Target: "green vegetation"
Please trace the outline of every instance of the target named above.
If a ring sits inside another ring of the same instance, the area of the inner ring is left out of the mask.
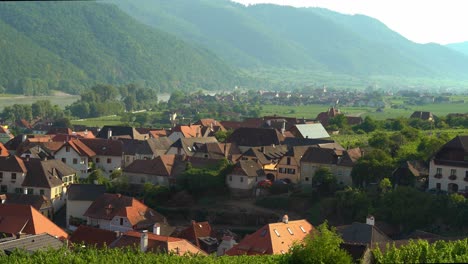
[[[410,41],[387,28],[384,24],[370,17],[344,15],[323,9],[313,8],[295,8],[271,5],[256,5],[247,7],[228,1],[209,0],[197,1],[173,1],[169,2],[145,0],[136,2],[127,0],[115,0],[114,2],[127,12],[144,23],[174,34],[187,41],[205,46],[227,61],[245,69],[250,76],[250,69],[274,70],[280,74],[253,73],[251,77],[263,79],[275,78],[275,87],[286,89],[289,82],[305,84],[304,79],[313,85],[318,80],[326,80],[327,85],[334,76],[339,76],[341,84],[353,85],[360,83],[384,82],[390,87],[413,79],[413,84],[425,78],[435,80],[460,79],[467,80],[468,76],[465,70],[468,66],[468,58],[463,57],[447,48],[436,44],[418,44]],[[289,71],[299,73],[286,82],[284,76],[291,76]],[[312,72],[313,78],[307,77]]]
[[[387,245],[387,250],[383,254],[379,248],[375,249],[373,253],[377,263],[468,263],[468,239],[463,240],[453,241],[438,241],[431,244],[424,240],[412,241],[407,245],[397,248],[393,245]]]
[[[0,3],[0,35],[2,40],[0,47],[3,52],[0,53],[0,86],[10,92],[30,95],[47,94],[53,89],[75,93],[97,83],[121,84],[136,83],[144,87],[150,87],[160,91],[170,91],[175,88],[184,89],[229,89],[237,85],[238,75],[228,66],[218,58],[203,48],[193,47],[166,33],[139,23],[113,5],[104,3],[71,1],[73,2],[21,2]]]

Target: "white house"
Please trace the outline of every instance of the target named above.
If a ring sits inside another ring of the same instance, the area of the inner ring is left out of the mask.
[[[429,165],[429,189],[434,189],[451,192],[452,193],[468,193],[468,136],[457,136],[442,147],[432,158]]]
[[[76,170],[78,177],[82,179],[87,177],[89,173],[89,162],[92,158],[96,156],[96,153],[78,139],[73,139],[66,142],[62,147],[57,150],[55,154],[55,158],[63,162]]]
[[[26,175],[27,170],[22,159],[16,156],[12,155],[13,156],[0,157],[0,193],[24,193],[22,185]]]
[[[123,169],[123,176],[127,178],[131,184],[137,184],[141,185],[145,183],[151,183],[155,185],[160,185],[169,187],[170,183],[175,181],[176,172],[182,172],[185,166],[176,166],[177,160],[176,155],[162,155],[150,160],[136,160],[130,165]]]
[[[123,145],[122,141],[118,140],[104,139],[97,139],[80,139],[84,144],[96,154],[92,160],[97,168],[101,169],[104,173],[104,175],[109,176],[114,170],[118,170],[122,168],[123,160]]]
[[[84,215],[86,211],[91,205],[95,200],[105,193],[106,189],[104,185],[86,184],[73,184],[69,186],[67,191],[66,208],[66,221],[67,229],[74,230],[78,226],[85,223],[86,219]]]
[[[257,162],[250,160],[241,160],[235,164],[233,171],[227,175],[226,179],[226,183],[229,188],[234,196],[251,196],[254,189],[260,181],[267,179],[262,168]]]

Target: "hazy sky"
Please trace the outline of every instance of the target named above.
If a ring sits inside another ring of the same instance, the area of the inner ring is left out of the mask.
[[[398,33],[415,42],[422,43],[433,42],[444,44],[458,42],[468,41],[468,1],[464,0],[232,0],[243,4],[270,3],[303,7],[322,7],[342,13],[351,14],[362,14],[376,18]]]

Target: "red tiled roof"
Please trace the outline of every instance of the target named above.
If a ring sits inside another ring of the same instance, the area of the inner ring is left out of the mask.
[[[192,221],[190,226],[180,232],[179,238],[183,238],[193,243],[198,247],[200,247],[200,245],[199,238],[204,237],[211,237],[212,235],[212,229],[209,223],[207,222],[198,222]]]
[[[172,129],[172,132],[181,132],[184,136],[185,138],[200,137],[202,136],[201,131],[201,126],[197,125],[178,125]]]
[[[268,224],[258,230],[254,233],[245,237],[242,241],[226,252],[226,255],[251,255],[274,254],[278,254],[287,253],[292,245],[296,242],[300,242],[307,236],[311,234],[315,229],[307,220],[297,220],[295,221],[290,221],[287,223],[282,222],[276,223]]]
[[[50,220],[45,216],[31,206],[29,205],[7,204],[0,204],[0,233],[5,233],[14,235],[18,233],[35,234],[47,233],[53,236],[56,236],[60,238],[68,238],[68,234]]]
[[[60,149],[64,147],[69,146],[75,150],[80,156],[84,156],[93,157],[97,154],[94,151],[89,148],[89,147],[79,140],[75,139],[73,139],[68,141],[64,144],[62,146]]]
[[[172,169],[174,165],[176,157],[175,155],[162,155],[150,160],[136,160],[124,169],[125,172],[141,173],[146,174],[161,176],[171,176]]]
[[[151,130],[147,133],[153,138],[166,137],[168,134],[167,130],[163,129],[160,129],[156,130]]]
[[[109,246],[112,242],[116,240],[117,236],[116,232],[97,228],[81,225],[71,234],[69,239],[72,243],[79,244],[84,243],[84,244],[96,246],[97,248],[101,248],[105,246],[105,245]]]
[[[96,153],[96,155],[111,156],[122,156],[123,154],[123,145],[122,141],[118,140],[103,139],[97,138],[92,138],[94,139],[88,138],[90,139],[81,139],[79,140],[83,143],[90,149]]]
[[[0,142],[0,157],[4,157],[9,156],[9,152],[7,148]]]
[[[184,239],[166,236],[162,236],[151,233],[148,233],[148,251],[157,252],[164,252],[168,253],[171,252],[181,256],[187,254],[192,254],[207,255],[205,252],[198,248],[194,245]],[[128,231],[122,235],[119,239],[112,243],[111,247],[116,247],[120,248],[125,247],[133,247],[136,245],[140,245],[140,241],[142,233],[134,231]]]
[[[26,173],[27,169],[22,159],[16,156],[12,155],[13,156],[1,157],[0,158],[0,169],[1,171],[20,172]]]

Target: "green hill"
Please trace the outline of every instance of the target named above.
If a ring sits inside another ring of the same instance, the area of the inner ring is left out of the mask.
[[[218,57],[200,46],[189,45],[176,37],[136,21],[114,5],[91,2],[2,2],[0,6],[0,80],[0,85],[13,92],[42,93],[43,90],[58,89],[75,93],[84,87],[97,83],[123,84],[132,82],[164,91],[169,91],[176,88],[183,89],[229,89],[238,83],[238,74]]]
[[[245,6],[225,0],[182,0],[162,1],[142,0],[138,1],[124,0],[112,0],[121,8],[144,23],[174,34],[190,42],[204,45],[221,57],[237,66],[248,69],[269,68],[279,68],[301,70],[309,70],[365,77],[376,76],[389,76],[408,78],[447,78],[464,80],[468,79],[468,59],[446,47],[435,44],[417,44],[406,39],[377,20],[361,15],[345,15],[319,8],[296,8],[266,4],[249,6]]]
[[[460,52],[468,56],[468,41],[464,42],[458,43],[454,43],[448,44],[446,46],[450,48]]]

